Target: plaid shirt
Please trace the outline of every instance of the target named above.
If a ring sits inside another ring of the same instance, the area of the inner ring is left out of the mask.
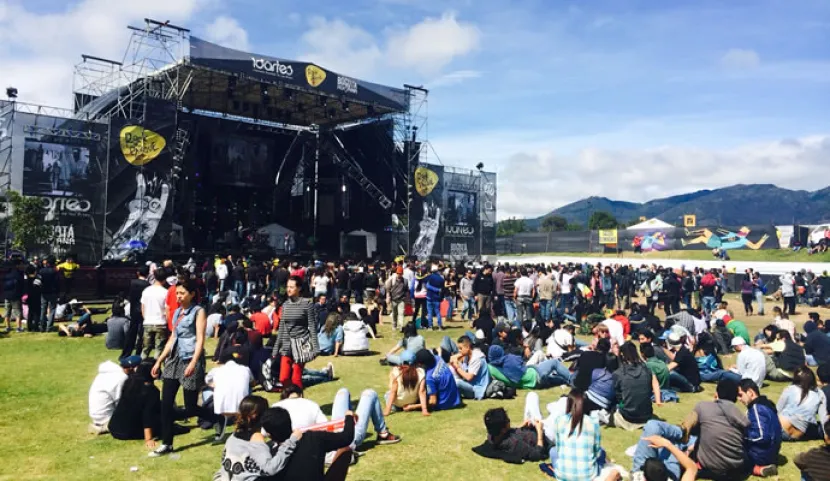
[[[554,469],[558,481],[590,481],[600,474],[597,462],[601,446],[600,426],[596,420],[587,415],[583,417],[581,434],[578,427],[574,435],[570,435],[571,414],[557,417],[554,424],[555,438],[555,444],[557,451],[557,458]]]

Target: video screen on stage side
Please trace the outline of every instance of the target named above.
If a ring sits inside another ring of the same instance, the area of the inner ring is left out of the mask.
[[[214,138],[210,162],[210,167],[214,183],[222,185],[247,186],[260,186],[274,181],[270,165],[270,156],[273,151],[273,143],[269,140],[260,138],[231,135],[226,137]]]
[[[87,183],[90,167],[90,156],[88,148],[75,145],[66,145],[27,140],[24,144],[24,164],[23,195],[52,196],[67,196],[76,197],[86,195]]]
[[[477,207],[477,194],[472,192],[449,190],[447,193],[447,197],[445,223],[449,225],[476,225],[478,216]]]

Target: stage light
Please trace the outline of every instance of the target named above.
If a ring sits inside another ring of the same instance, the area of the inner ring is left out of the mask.
[[[16,99],[18,96],[18,89],[14,87],[10,86],[6,88],[6,93],[7,97],[9,100]]]
[[[480,171],[482,171],[484,167],[484,164],[481,162],[480,162],[476,165],[476,169]]]
[[[348,101],[343,101],[342,106],[344,111],[346,112],[350,112],[350,105]]]
[[[344,192],[345,194],[346,190],[346,186],[344,183],[341,187],[342,192]]]

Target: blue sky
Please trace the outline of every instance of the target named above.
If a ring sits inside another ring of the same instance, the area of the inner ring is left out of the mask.
[[[470,168],[480,161],[499,173],[499,216],[537,215],[592,194],[634,201],[702,188],[714,188],[737,183],[775,183],[784,187],[813,190],[827,185],[830,161],[830,3],[825,0],[624,1],[388,0],[273,2],[202,0],[115,2],[105,0],[0,2],[0,81],[20,87],[22,100],[69,105],[73,64],[81,52],[119,58],[126,44],[126,26],[147,16],[177,22],[191,28],[194,34],[223,44],[280,57],[309,60],[342,73],[393,85],[423,84],[429,88],[429,161]]]

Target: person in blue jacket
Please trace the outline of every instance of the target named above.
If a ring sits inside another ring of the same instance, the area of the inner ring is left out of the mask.
[[[742,379],[739,384],[739,400],[747,406],[747,414],[750,425],[746,432],[746,448],[748,457],[753,466],[751,474],[761,477],[774,476],[778,474],[777,463],[782,441],[782,430],[775,404],[765,397],[760,395],[759,388],[755,382],[750,379]]]
[[[427,291],[426,304],[428,319],[428,325],[434,330],[439,329],[444,330],[441,313],[441,302],[443,298],[443,293],[445,285],[445,281],[442,275],[440,274],[438,265],[433,264],[431,268],[431,274],[425,279],[425,283]],[[437,316],[437,325],[433,323],[433,316]]]

